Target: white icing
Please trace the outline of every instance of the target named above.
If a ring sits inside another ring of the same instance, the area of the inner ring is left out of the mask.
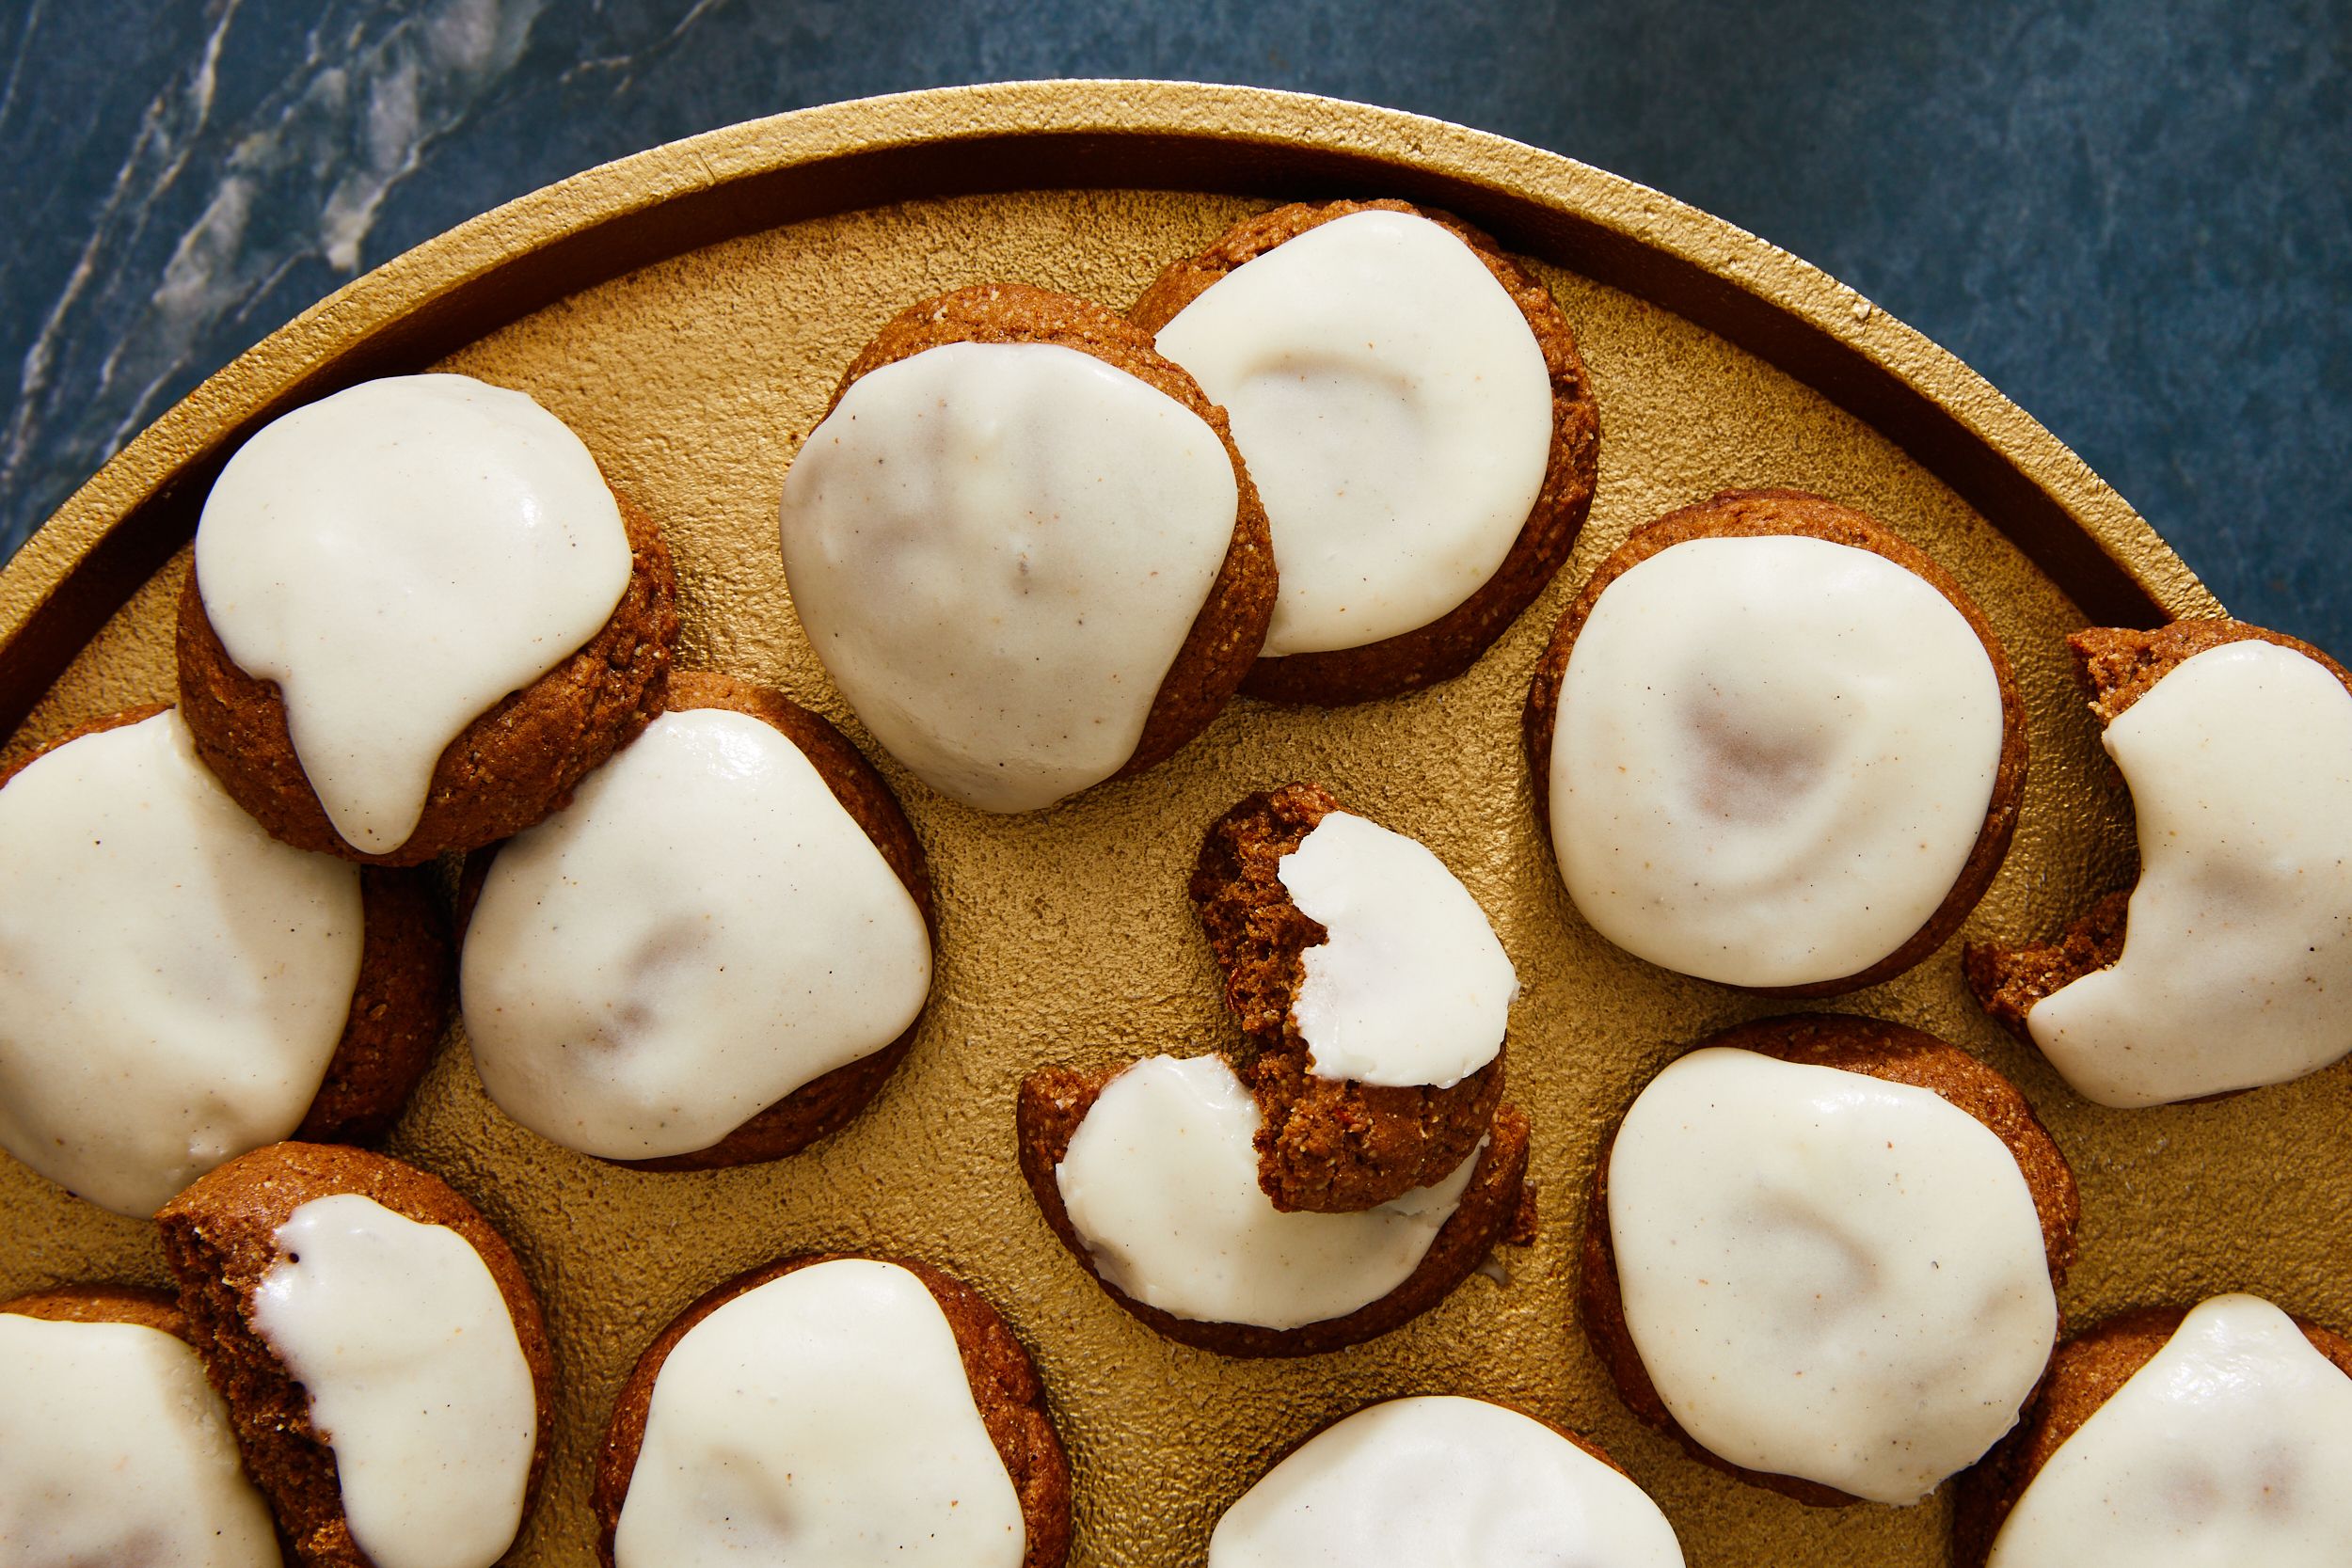
[[[1253,1138],[1261,1118],[1255,1102],[1221,1058],[1156,1056],[1127,1069],[1106,1084],[1071,1140],[1056,1178],[1070,1220],[1104,1277],[1133,1299],[1183,1319],[1289,1329],[1344,1316],[1389,1294],[1412,1275],[1458,1205],[1477,1164],[1475,1152],[1441,1181],[1360,1213],[1279,1212],[1260,1186]]]
[[[65,1323],[0,1313],[0,1560],[17,1568],[278,1568],[281,1560],[268,1510],[245,1475],[225,1407],[210,1387],[196,1352],[168,1333],[136,1324]]]
[[[1327,1428],[1285,1458],[1225,1513],[1211,1537],[1207,1568],[1682,1568],[1683,1559],[1671,1527],[1655,1503],[1629,1480],[1529,1416],[1478,1399],[1442,1396],[1399,1399],[1362,1409]]]
[[[537,1431],[535,1386],[498,1282],[469,1243],[449,1227],[419,1223],[358,1195],[345,1192],[304,1202],[275,1233],[279,1256],[255,1291],[253,1324],[308,1394],[310,1415],[333,1450],[343,1510],[354,1540],[376,1568],[485,1568],[502,1555],[519,1528]]]
[[[176,710],[80,738],[32,762],[0,791],[0,1145],[41,1175],[119,1213],[147,1218],[189,1182],[229,1158],[290,1136],[309,1111],[346,1024],[362,955],[362,911],[358,867],[277,843],[232,802],[199,760]]]
[[[2042,1465],[2001,1528],[1988,1568],[2068,1568],[2093,1562],[2130,1563],[2135,1568],[2341,1568],[2352,1556],[2352,1380],[2316,1350],[2283,1311],[2252,1295],[2212,1297],[2191,1311],[2160,1351],[2091,1414]]]
[[[1999,686],[1991,658],[1963,615],[1927,581],[1877,553],[1807,537],[1694,539],[1660,551],[1609,584],[1576,639],[1560,692],[1548,784],[1549,820],[1563,879],[1581,912],[1607,939],[1651,962],[1714,981],[1756,987],[1795,986],[1853,975],[1895,952],[1934,915],[1973,851],[1988,811],[2004,739]]]
[[[2104,741],[2133,793],[2141,861],[2120,962],[2064,986],[2027,1011],[2032,1038],[2077,1092],[2106,1106],[2145,1106],[2286,1081],[2314,1071],[2352,1051],[2352,692],[2316,660],[2265,641],[2239,641],[2196,654],[2167,673],[2105,730]]]
[[[1378,1085],[1451,1086],[1491,1062],[1502,1045],[1509,1010],[1520,989],[1515,970],[1479,905],[1435,854],[1414,840],[1350,814],[1328,813],[1277,866],[1278,877],[1299,911],[1327,927],[1327,939],[1301,953],[1303,974],[1292,1015],[1310,1047],[1310,1069],[1319,1076]]]
[[[2008,1147],[1983,1124],[1927,1089],[1725,1048],[1706,1048],[1669,1066],[1633,1103],[1608,1159],[1608,1219],[1629,1334],[1667,1409],[1700,1444],[1740,1466],[1814,1481],[1877,1502],[1910,1503],[1979,1457],[2011,1426],[2047,1361],[2058,1310],[2031,1193]]]
[[[795,608],[819,657],[871,734],[925,782],[963,802],[999,813],[1041,808],[1112,776],[1132,757],[1155,695],[1205,602],[1232,542],[1239,501],[1233,465],[1213,428],[1171,397],[1090,356],[1054,344],[954,344],[930,349],[860,377],[811,436],[785,480],[781,512],[784,558]]]
[[[278,683],[294,749],[332,825],[347,843],[370,854],[396,850],[414,832],[439,755],[474,719],[574,654],[610,617],[629,583],[632,555],[615,499],[579,436],[525,394],[447,373],[373,380],[291,412],[258,432],[230,458],[205,502],[195,543],[196,574],[205,611],[230,658],[250,676]]]
[[[899,1266],[866,1259],[840,1259],[799,1269],[731,1299],[694,1325],[667,1354],[656,1382],[613,1544],[617,1568],[710,1568],[741,1562],[825,1564],[827,1568],[1019,1568],[1027,1545],[1018,1495],[977,1408],[952,1327],[922,1281]]]
[[[887,1045],[920,1013],[931,976],[930,942],[919,907],[797,745],[748,714],[708,708],[668,712],[582,784],[571,806],[501,848],[468,930],[462,970],[464,1014],[478,1068],[488,1092],[514,1119],[558,1143],[608,1159],[644,1159],[704,1149],[806,1083]]]
[[[1189,371],[1222,407],[1270,517],[1279,579],[1277,609],[1263,654],[1268,657],[1359,646],[1412,630],[1442,617],[1486,582],[1510,550],[1538,497],[1553,442],[1551,388],[1543,354],[1518,306],[1475,253],[1440,225],[1412,214],[1380,211],[1353,214],[1317,227],[1248,261],[1211,286],[1158,332],[1157,348]]]

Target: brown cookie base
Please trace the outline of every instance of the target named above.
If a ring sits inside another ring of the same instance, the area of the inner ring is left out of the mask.
[[[1828,1067],[1930,1090],[1984,1124],[2009,1147],[2032,1194],[2054,1286],[2060,1283],[2074,1259],[2080,1198],[2071,1167],[2022,1094],[2002,1075],[1952,1045],[1914,1029],[1858,1016],[1801,1014],[1763,1020],[1712,1035],[1692,1048],[1731,1047],[1794,1063]],[[1670,1434],[1696,1460],[1727,1474],[1817,1507],[1840,1507],[1861,1500],[1840,1490],[1801,1478],[1743,1468],[1707,1449],[1673,1418],[1646,1370],[1627,1323],[1608,1218],[1608,1172],[1617,1131],[1613,1128],[1596,1168],[1587,1210],[1579,1279],[1580,1317],[1586,1336],[1627,1405],[1645,1422]]]
[[[1117,313],[1087,300],[1013,282],[970,286],[913,305],[889,321],[850,365],[825,411],[828,417],[852,384],[872,372],[928,350],[955,343],[1046,343],[1083,352],[1146,383],[1179,403],[1210,425],[1231,457],[1239,493],[1238,514],[1231,544],[1202,608],[1157,690],[1135,752],[1115,777],[1134,776],[1172,755],[1216,719],[1251,668],[1272,617],[1276,594],[1275,564],[1267,521],[1260,498],[1233,444],[1225,412],[1208,400],[1189,374],[1156,352],[1150,337]]]
[[[1722,491],[1708,501],[1680,509],[1638,531],[1602,563],[1565,613],[1534,674],[1523,718],[1523,738],[1529,761],[1538,826],[1548,847],[1552,845],[1549,800],[1550,762],[1560,692],[1575,641],[1605,589],[1635,565],[1675,546],[1700,538],[1793,536],[1822,540],[1879,554],[1927,581],[1961,613],[1984,647],[1995,673],[2002,711],[2003,741],[1984,823],[1950,891],[1923,926],[1886,958],[1851,975],[1788,987],[1734,987],[1762,995],[1810,998],[1835,995],[1887,980],[1924,959],[1960,928],[1996,874],[2013,835],[2026,775],[2027,739],[2024,707],[2009,659],[1991,626],[1957,580],[1929,557],[1860,511],[1797,490]]]
[[[241,1156],[199,1180],[158,1214],[165,1258],[179,1284],[180,1301],[213,1385],[228,1404],[246,1463],[302,1561],[310,1568],[371,1568],[345,1521],[332,1450],[311,1421],[306,1394],[250,1322],[255,1293],[278,1258],[275,1232],[307,1201],[340,1193],[358,1193],[405,1216],[454,1230],[483,1258],[504,1299],[537,1393],[537,1438],[527,1498],[536,1497],[553,1432],[552,1359],[539,1304],[511,1247],[472,1205],[436,1177],[389,1157],[337,1146],[286,1142]]]
[[[1179,1343],[1235,1357],[1286,1357],[1324,1354],[1377,1338],[1435,1307],[1478,1268],[1497,1243],[1525,1244],[1534,1239],[1534,1192],[1525,1185],[1530,1124],[1518,1108],[1506,1104],[1496,1109],[1488,1139],[1460,1202],[1414,1273],[1389,1294],[1345,1316],[1289,1329],[1189,1320],[1143,1305],[1102,1276],[1063,1205],[1056,1173],[1073,1137],[1104,1086],[1123,1069],[1088,1075],[1066,1069],[1046,1069],[1031,1074],[1022,1085],[1016,1110],[1020,1167],[1047,1223],[1057,1238],[1114,1302],[1161,1335]]]
[[[175,1299],[164,1291],[109,1283],[95,1283],[56,1287],[0,1302],[0,1313],[50,1321],[87,1323],[124,1323],[154,1329],[194,1345],[192,1333]]]
[[[346,843],[335,830],[293,750],[284,705],[275,682],[253,679],[232,662],[206,614],[192,561],[180,601],[176,641],[181,705],[200,755],[234,799],[272,834],[291,844],[369,864],[401,867],[496,842],[535,823],[566,802],[576,784],[660,711],[678,625],[672,560],[653,521],[625,499],[619,505],[633,554],[629,582],[610,618],[587,643],[533,684],[505,697],[459,734],[437,761],[421,816],[408,839],[392,851],[370,855]]]
[[[2124,946],[2130,889],[2106,894],[2052,942],[2017,945],[1974,941],[1964,950],[1963,972],[1968,987],[1988,1014],[2022,1042],[2034,1044],[2026,1019],[2033,1006],[2073,982],[2120,960]],[[2174,668],[2198,654],[2234,641],[2259,639],[2313,658],[2352,691],[2352,672],[2312,645],[2284,635],[2229,619],[2179,621],[2153,631],[2108,627],[2086,628],[2066,640],[2092,713],[2103,727],[2111,723]]]
[[[1279,863],[1340,802],[1317,784],[1294,784],[1248,797],[1210,827],[1190,880],[1190,896],[1226,983],[1226,998],[1248,1040],[1234,1069],[1260,1106],[1260,1183],[1279,1211],[1352,1212],[1372,1208],[1440,1180],[1459,1165],[1487,1131],[1503,1088],[1503,1055],[1451,1087],[1375,1085],[1318,1077],[1310,1067],[1311,1051],[1291,1015],[1304,974],[1301,953],[1327,939],[1327,929],[1298,910],[1279,878]]]
[[[955,1336],[976,1404],[1019,1498],[1027,1541],[1022,1568],[1061,1568],[1072,1539],[1072,1486],[1068,1463],[1048,1408],[1044,1387],[1024,1346],[992,1306],[974,1290],[930,1265],[899,1259],[876,1259],[914,1273],[936,1300]],[[666,1358],[687,1333],[722,1306],[749,1291],[803,1268],[853,1256],[834,1253],[787,1258],[729,1279],[707,1292],[672,1322],[644,1352],[622,1388],[593,1473],[591,1506],[596,1521],[598,1559],[604,1568],[614,1568],[613,1539],[642,1447],[654,1387]]]
[[[1246,694],[1277,703],[1337,706],[1415,690],[1464,673],[1542,592],[1565,562],[1587,515],[1597,481],[1599,429],[1597,404],[1571,328],[1546,287],[1502,252],[1489,236],[1448,214],[1387,199],[1286,205],[1239,223],[1200,255],[1169,264],[1128,312],[1136,325],[1153,336],[1187,306],[1235,268],[1323,224],[1367,210],[1412,214],[1438,223],[1468,245],[1518,307],[1543,355],[1552,388],[1551,451],[1537,497],[1514,544],[1486,582],[1452,610],[1422,627],[1359,647],[1258,659],[1241,689]]]
[[[2006,1518],[2048,1460],[2091,1416],[2164,1347],[2188,1314],[2185,1307],[2133,1309],[2099,1323],[2057,1349],[2035,1399],[2013,1428],[1977,1466],[1963,1474],[1956,1484],[1954,1519],[1955,1560],[1963,1568],[1981,1568]],[[2294,1320],[2314,1349],[2352,1378],[2352,1340],[2296,1316]]]

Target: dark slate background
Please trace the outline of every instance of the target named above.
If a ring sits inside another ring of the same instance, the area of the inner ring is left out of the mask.
[[[2352,540],[2343,499],[2352,413],[2352,0],[1832,0],[1562,4],[1497,0],[1377,6],[1343,0],[0,0],[8,65],[0,100],[0,209],[8,218],[0,285],[0,557],[139,427],[246,346],[343,280],[481,210],[591,165],[712,126],[821,102],[928,86],[1055,75],[1164,76],[1251,83],[1362,99],[1497,131],[1625,174],[1712,211],[1812,261],[1959,353],[2075,448],[2160,529],[2235,611],[2352,655]]]

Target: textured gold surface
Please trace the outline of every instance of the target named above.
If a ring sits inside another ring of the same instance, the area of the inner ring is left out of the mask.
[[[715,1280],[784,1252],[819,1247],[902,1253],[950,1268],[993,1298],[1039,1358],[1076,1467],[1079,1565],[1197,1563],[1212,1521],[1279,1449],[1369,1399],[1454,1390],[1500,1396],[1597,1435],[1668,1511],[1692,1564],[1944,1562],[1943,1506],[1816,1513],[1705,1470],[1626,1416],[1570,1323],[1571,1257],[1596,1138],[1643,1082],[1696,1035],[1777,1008],[1647,967],[1600,942],[1569,908],[1537,836],[1516,727],[1527,675],[1572,588],[1633,526],[1724,485],[1798,484],[1867,509],[1943,561],[1981,602],[2011,653],[2032,718],[2034,768],[2015,849],[1967,933],[2045,933],[2131,871],[2130,816],[2058,646],[2081,615],[2005,538],[1873,430],[1760,360],[1651,305],[1536,261],[1578,332],[1603,406],[1602,474],[1590,526],[1560,581],[1466,678],[1411,698],[1327,716],[1239,703],[1171,765],[1030,818],[993,819],[944,801],[882,757],[930,851],[944,917],[938,988],[909,1063],[865,1117],[819,1149],[767,1168],[665,1176],[600,1167],[515,1129],[485,1101],[460,1037],[453,1038],[390,1148],[449,1178],[508,1231],[548,1301],[563,1382],[556,1459],[516,1562],[587,1560],[586,1467],[614,1389],[657,1327]],[[1422,1321],[1366,1348],[1301,1363],[1248,1365],[1164,1344],[1110,1306],[1047,1234],[1013,1169],[1011,1096],[1030,1066],[1209,1049],[1232,1038],[1182,886],[1201,829],[1243,792],[1297,776],[1322,781],[1356,808],[1431,844],[1487,907],[1527,985],[1513,1036],[1509,1093],[1534,1112],[1542,1237]],[[446,365],[530,391],[579,430],[616,482],[670,530],[687,620],[683,662],[771,682],[842,722],[871,755],[792,620],[772,536],[776,486],[843,364],[884,316],[920,293],[1002,276],[1127,303],[1166,259],[1197,246],[1260,201],[1144,192],[1047,192],[917,201],[796,224],[677,256],[533,313],[453,356]],[[2084,1182],[2083,1258],[2063,1297],[2071,1315],[2241,1287],[2351,1328],[2345,1069],[2213,1105],[2129,1113],[2088,1107],[1979,1014],[1959,983],[1957,941],[1907,977],[1839,1003],[1929,1029],[1969,1047],[2021,1082]],[[11,627],[122,506],[354,326],[351,314],[413,307],[447,274],[546,239],[629,187],[608,168],[479,221],[338,296],[170,415],[86,490],[0,582],[0,631]],[[1184,107],[1263,134],[1367,139],[1504,184],[1546,182],[1555,200],[1660,198],[1507,143],[1347,105],[1311,119],[1280,95],[1168,89],[1137,108],[1095,88],[1026,88],[962,102],[1088,123]],[[2112,492],[1982,383],[1896,323],[1844,322],[2023,465],[2176,611],[2212,603]],[[162,1279],[151,1227],[101,1214],[0,1159],[0,1294],[77,1278]],[[10,744],[9,755],[94,711],[170,695],[168,609],[176,563],[109,623]],[[647,156],[639,194],[647,201],[798,138],[922,135],[943,94],[749,127]],[[1622,219],[1663,246],[1718,245],[1724,267],[1823,322],[1853,302],[1807,268],[1670,203]]]

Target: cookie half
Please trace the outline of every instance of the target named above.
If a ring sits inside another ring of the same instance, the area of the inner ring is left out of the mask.
[[[1464,672],[1547,586],[1569,555],[1596,486],[1599,436],[1598,408],[1571,328],[1546,288],[1482,232],[1445,213],[1382,200],[1287,205],[1241,222],[1199,255],[1169,264],[1129,312],[1226,409],[1271,517],[1281,594],[1265,646],[1243,690],[1274,701],[1334,706],[1416,689]]]

